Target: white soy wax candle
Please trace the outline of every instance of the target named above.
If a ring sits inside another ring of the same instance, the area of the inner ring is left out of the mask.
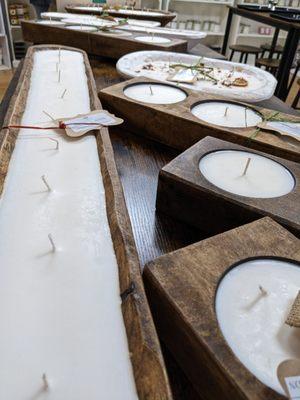
[[[65,27],[67,28],[67,29],[79,31],[92,32],[98,31],[97,30],[97,28],[92,26],[75,25],[70,25]]]
[[[118,268],[108,221],[104,186],[99,163],[96,139],[92,134],[72,141],[56,129],[44,131],[21,129],[13,152],[0,203],[0,312],[1,318],[0,341],[0,399],[11,400],[21,399],[34,400],[90,400],[109,399],[136,400],[137,396],[121,308]],[[49,115],[55,118],[69,117],[90,112],[90,96],[83,55],[77,51],[48,49],[35,51],[29,89],[21,125],[54,125]],[[59,70],[62,74],[58,83]]]
[[[221,281],[217,291],[216,300],[216,313],[220,328],[228,344],[236,356],[252,374],[256,376],[265,385],[284,395],[276,373],[278,365],[285,359],[300,359],[300,330],[286,325],[285,321],[300,287],[300,267],[289,262],[272,259],[265,259],[261,258],[239,264],[227,273]]]
[[[181,89],[171,85],[155,83],[149,83],[139,83],[127,86],[124,90],[124,94],[125,96],[134,100],[146,103],[155,104],[174,104],[185,100],[187,96],[185,92]]]
[[[192,107],[191,111],[193,115],[202,120],[208,123],[224,127],[241,128],[253,127],[263,121],[262,117],[259,113],[252,109],[244,106],[228,102],[214,101],[209,102],[202,102]]]
[[[141,37],[136,37],[135,40],[138,41],[146,43],[162,44],[166,44],[171,42],[171,40],[167,38],[156,36],[139,36]]]
[[[271,198],[285,195],[292,191],[295,185],[295,181],[293,176],[289,170],[282,165],[266,157],[251,152],[235,150],[219,150],[207,154],[200,159],[199,166],[200,171],[207,180],[221,189],[234,194],[255,198]]]

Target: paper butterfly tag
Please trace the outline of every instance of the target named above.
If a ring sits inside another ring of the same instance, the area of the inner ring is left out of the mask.
[[[78,137],[82,136],[88,132],[103,127],[118,125],[123,123],[123,120],[114,116],[114,115],[105,110],[96,110],[86,114],[81,114],[71,118],[64,119],[60,119],[59,122],[65,124],[65,129],[67,136],[72,137]]]
[[[294,122],[272,121],[265,121],[257,125],[261,128],[272,131],[274,131],[283,135],[289,136],[299,141],[300,141],[300,122]]]
[[[197,80],[197,73],[196,73],[190,69],[182,69],[178,71],[169,75],[167,78],[168,81],[176,82],[181,83],[190,83],[192,84],[196,82]]]
[[[300,398],[300,360],[296,359],[286,360],[279,364],[277,371],[277,376],[280,383],[285,392],[289,399],[295,400]]]

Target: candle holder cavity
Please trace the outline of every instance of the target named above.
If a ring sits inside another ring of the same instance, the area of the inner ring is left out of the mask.
[[[147,137],[159,142],[180,150],[185,150],[206,136],[211,136],[259,150],[294,161],[300,161],[300,143],[295,139],[287,136],[283,137],[263,130],[257,130],[255,126],[263,120],[267,120],[274,115],[275,111],[252,106],[184,88],[187,95],[186,99],[180,102],[172,104],[150,104],[137,99],[132,99],[125,95],[126,89],[135,84],[153,85],[159,81],[140,77],[108,87],[100,91],[99,96],[105,107],[115,114],[123,118],[128,129],[139,135]],[[281,114],[281,117],[292,121],[299,122],[299,118],[293,116]]]
[[[300,231],[300,168],[299,164],[262,153],[210,137],[206,137],[174,159],[160,171],[158,184],[156,205],[157,210],[198,228],[209,235],[223,232],[260,218],[264,216],[270,216],[299,237]]]
[[[276,374],[277,366],[286,358],[299,358],[299,335],[295,329],[285,325],[285,316],[297,291],[300,277],[300,267],[299,240],[274,221],[267,217],[162,256],[147,264],[144,270],[144,280],[154,319],[160,336],[202,398],[206,400],[222,399],[227,400],[277,400],[285,398]]]

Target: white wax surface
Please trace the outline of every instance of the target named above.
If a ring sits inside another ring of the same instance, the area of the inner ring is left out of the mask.
[[[227,127],[242,128],[249,127],[253,127],[262,121],[262,117],[258,113],[251,109],[240,105],[236,105],[231,103],[221,102],[216,102],[207,102],[201,103],[193,107],[191,111],[193,115],[202,120],[209,123],[216,125]]]
[[[44,131],[22,129],[14,149],[0,204],[0,399],[11,400],[64,400],[137,399],[120,303],[118,269],[107,219],[105,197],[95,137],[91,135],[70,141],[61,131],[50,130]],[[52,124],[43,109],[55,118],[72,116],[90,111],[89,95],[83,57],[79,52],[61,50],[61,83],[56,72],[58,50],[42,50],[35,54],[30,89],[22,124]],[[47,392],[43,391],[42,373],[46,373],[50,386]],[[40,177],[45,174],[52,191],[48,192]],[[53,253],[48,237],[50,232],[58,250]],[[56,144],[46,137],[59,139],[59,151],[55,150]],[[66,87],[64,99],[59,98]]]
[[[300,268],[293,264],[281,261],[259,259],[241,264],[228,272],[222,280],[218,289],[216,299],[216,313],[220,328],[227,342],[239,360],[262,382],[269,387],[282,394],[284,393],[277,378],[276,371],[279,364],[286,359],[300,359],[300,330],[296,328],[291,328],[284,323],[298,292],[300,285]],[[268,296],[262,296],[259,288],[260,284],[267,292]]]
[[[97,31],[97,28],[96,27],[88,26],[72,25],[66,26],[67,30],[68,29],[79,31]]]
[[[36,21],[40,24],[45,25],[60,26],[64,26],[65,24],[64,22],[58,21],[46,20],[42,20],[40,21]]]
[[[182,101],[186,98],[186,94],[180,89],[170,85],[142,83],[141,83],[134,85],[130,86],[124,89],[124,94],[128,97],[134,100],[146,103],[157,104],[173,104]]]
[[[293,176],[284,166],[266,157],[250,152],[234,150],[220,150],[208,154],[200,159],[199,166],[200,171],[209,182],[224,190],[238,195],[256,198],[271,198],[285,195],[293,190],[295,183]],[[248,158],[251,158],[246,174],[243,175]]]
[[[137,37],[134,39],[141,42],[150,43],[155,43],[159,44],[170,43],[171,41],[171,40],[166,38],[155,36],[139,36],[141,37]]]

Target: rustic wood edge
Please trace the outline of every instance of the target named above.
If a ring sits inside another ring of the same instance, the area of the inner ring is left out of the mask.
[[[159,272],[173,265],[172,260],[178,259],[183,252],[187,258],[187,252],[196,250],[199,245],[202,251],[207,247],[224,237],[233,239],[234,235],[247,236],[247,232],[252,232],[265,234],[269,229],[273,240],[285,240],[288,245],[285,250],[272,246],[267,252],[264,244],[259,244],[257,252],[253,242],[245,251],[244,260],[259,257],[267,257],[292,260],[300,263],[300,241],[295,236],[269,217],[265,217],[258,220],[238,227],[156,258],[145,265],[143,274],[146,290],[157,327],[162,339],[165,343],[170,342],[170,349],[179,363],[184,368],[183,363],[190,363],[185,354],[180,354],[177,339],[181,342],[185,340],[196,343],[201,342],[201,351],[198,355],[204,363],[204,369],[211,374],[218,377],[216,381],[223,388],[216,398],[215,385],[211,386],[202,378],[202,383],[207,386],[198,392],[206,399],[213,400],[217,399],[236,400],[275,400],[285,398],[263,384],[249,371],[236,356],[228,345],[217,322],[213,322],[210,327],[213,338],[209,343],[205,331],[201,333],[201,329],[198,333],[190,326],[187,317],[185,306],[181,309],[178,299],[173,299],[170,293],[171,289],[166,289],[161,281],[166,275]],[[226,272],[230,270],[231,266],[218,275],[217,281],[212,284],[212,288],[216,291],[220,281]],[[237,258],[240,256],[233,251],[232,257]],[[182,327],[183,320],[187,323],[187,327]],[[167,325],[166,318],[170,320],[170,326]],[[214,320],[218,321],[214,311]],[[178,335],[174,342],[174,335]],[[171,325],[172,331],[168,330]],[[211,306],[214,309],[215,303]],[[209,329],[207,325],[205,329]]]
[[[275,111],[255,104],[249,104],[244,101],[233,100],[219,95],[195,91],[191,88],[180,87],[187,95],[186,99],[178,103],[167,105],[140,103],[125,96],[123,90],[128,86],[144,82],[156,84],[163,84],[170,85],[171,83],[166,81],[162,82],[155,79],[144,77],[136,77],[105,88],[99,91],[100,100],[110,109],[118,113],[126,119],[126,125],[127,129],[173,148],[181,150],[185,150],[199,141],[208,135],[253,149],[271,154],[293,161],[300,162],[300,144],[297,140],[286,136],[282,136],[266,131],[260,131],[255,137],[251,137],[256,129],[254,127],[244,128],[228,128],[207,123],[196,117],[189,111],[190,107],[203,101],[223,101],[245,106],[258,112],[268,119]],[[290,115],[280,111],[280,114],[292,121],[299,122],[300,116]],[[145,118],[152,118],[156,123],[148,125],[141,129]],[[134,119],[131,117],[133,108],[137,110],[139,118]],[[188,135],[178,135],[179,129],[188,131]],[[170,132],[168,125],[173,124],[173,128]],[[157,128],[157,123],[160,124],[160,129]]]
[[[123,300],[122,309],[137,391],[140,399],[167,400],[172,397],[158,339],[143,286],[141,272],[131,226],[125,202],[122,188],[117,171],[112,147],[107,129],[102,127],[101,131],[96,131],[97,146],[105,190],[107,209],[107,214],[119,269],[120,292],[124,292],[133,282],[134,290]],[[58,48],[80,52],[84,58],[92,109],[98,109],[102,107],[98,98],[94,79],[87,55],[84,51],[67,46],[47,45],[32,46],[27,52],[18,84],[9,104],[5,119],[4,126],[17,123],[21,120],[25,107],[28,91],[30,87],[30,79],[33,61],[33,56],[35,51]],[[3,190],[10,160],[19,130],[15,129],[9,131],[2,131],[0,137],[0,195]]]

